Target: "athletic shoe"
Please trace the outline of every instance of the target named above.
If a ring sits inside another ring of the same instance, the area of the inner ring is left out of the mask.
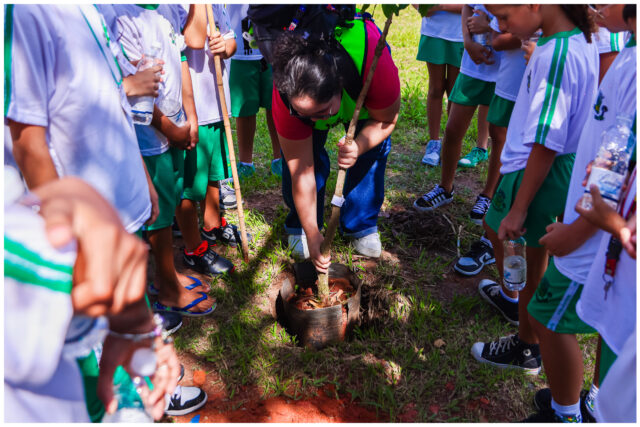
[[[562,423],[563,421],[555,412],[554,410],[549,408],[549,409],[542,410],[536,413],[521,421],[523,423]]]
[[[205,391],[197,387],[187,387],[178,385],[172,395],[166,394],[165,397],[165,406],[166,404],[165,414],[172,416],[179,416],[191,413],[199,409],[205,405],[208,397]]]
[[[537,391],[534,396],[534,405],[535,409],[539,411],[552,410],[551,402],[552,396],[550,388],[544,388]],[[589,393],[589,390],[581,390],[580,395],[580,405],[582,417],[582,422],[594,423],[596,422],[595,418],[591,415],[586,405],[586,399]]]
[[[380,233],[377,232],[358,238],[353,239],[353,245],[356,251],[360,254],[368,257],[379,258],[381,254],[381,243],[379,234]]]
[[[200,229],[202,239],[208,241],[211,246],[215,246],[219,243],[227,245],[234,248],[241,242],[241,237],[238,229],[236,225],[227,222],[223,216],[221,219],[221,226],[213,228],[207,231],[203,228]],[[247,232],[247,237],[248,241],[251,241],[253,236]]]
[[[480,193],[477,197],[474,205],[471,210],[469,215],[472,222],[479,225],[482,225],[483,219],[487,212],[491,203],[491,199]]]
[[[167,331],[169,335],[172,334],[181,328],[183,324],[182,321],[182,317],[179,313],[164,311],[158,312],[162,318],[163,322],[163,328]]]
[[[458,166],[465,168],[472,168],[476,166],[480,163],[488,159],[488,154],[487,150],[478,147],[474,147],[468,154],[459,160]]]
[[[473,276],[477,274],[482,270],[484,266],[495,263],[494,253],[492,247],[482,240],[478,240],[473,242],[469,250],[458,260],[454,266],[454,270],[463,275],[468,276]]]
[[[306,235],[302,234],[303,235],[288,235],[288,245],[291,250],[291,255],[293,258],[302,259],[300,260],[308,259],[310,256],[308,247],[307,242]]]
[[[490,304],[500,311],[507,321],[512,324],[517,326],[519,325],[518,304],[517,302],[512,302],[505,299],[502,295],[500,291],[501,288],[499,284],[492,280],[488,279],[484,279],[479,282],[478,290],[482,298],[486,300]]]
[[[244,179],[249,178],[254,175],[255,171],[255,167],[253,163],[249,164],[241,162],[239,162],[238,165],[237,169],[238,175],[240,179]]]
[[[537,375],[541,368],[541,358],[538,344],[531,345],[524,343],[519,340],[518,334],[514,334],[506,337],[502,337],[497,341],[489,342],[485,343],[481,342],[476,342],[471,349],[471,353],[477,361],[501,368],[520,369],[531,375]]]
[[[182,233],[177,223],[177,221],[175,217],[174,216],[173,221],[171,226],[172,234],[175,237],[182,237]]]
[[[185,252],[183,254],[183,261],[186,266],[202,274],[218,275],[233,272],[234,268],[233,263],[215,252],[206,240],[203,240],[200,246],[190,255]]]
[[[276,176],[280,178],[282,177],[282,158],[277,158],[279,159],[273,159],[271,163],[271,173]]]
[[[452,189],[451,193],[448,193],[438,184],[430,191],[414,201],[413,205],[417,210],[422,211],[431,211],[439,207],[447,204],[453,202],[453,196],[454,192]]]
[[[435,166],[439,165],[440,161],[441,140],[429,140],[426,147],[425,153],[421,161],[422,163],[431,166]]]
[[[236,198],[235,191],[229,184],[228,181],[220,184],[220,208],[224,210],[235,209],[237,206],[237,202]]]

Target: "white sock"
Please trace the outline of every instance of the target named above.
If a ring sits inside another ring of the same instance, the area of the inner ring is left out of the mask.
[[[518,297],[514,298],[509,297],[504,293],[502,288],[500,288],[500,293],[503,298],[508,301],[514,303],[518,303],[519,299]]]
[[[580,399],[576,404],[568,405],[564,406],[559,404],[552,398],[551,405],[552,409],[554,410],[557,415],[564,417],[573,417],[578,421],[576,422],[581,422],[582,420],[580,409]]]
[[[486,244],[493,249],[491,241],[483,234],[480,240]]]
[[[238,162],[242,165],[244,165],[252,167],[254,166],[253,162],[249,163],[243,162]]]
[[[595,402],[599,389],[595,384],[592,384],[588,394],[586,397],[585,401],[585,405],[590,415],[595,417],[595,415],[593,411]]]

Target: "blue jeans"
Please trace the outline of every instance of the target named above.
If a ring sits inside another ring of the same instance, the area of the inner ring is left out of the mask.
[[[388,138],[366,153],[359,156],[355,164],[347,170],[344,191],[345,202],[341,208],[340,215],[340,230],[346,236],[358,238],[377,232],[377,218],[384,199],[384,181],[387,159],[391,146],[391,139]],[[324,201],[326,182],[330,172],[330,162],[328,154],[324,147],[329,131],[313,130],[313,145],[314,169],[317,192],[317,222],[319,230],[323,228]],[[303,233],[302,227],[293,200],[291,175],[283,154],[282,192],[284,200],[290,211],[285,221],[285,230],[288,234],[299,235]],[[356,131],[356,136],[364,124],[366,120],[361,120],[358,124]]]

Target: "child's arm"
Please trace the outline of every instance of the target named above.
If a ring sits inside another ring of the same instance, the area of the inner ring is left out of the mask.
[[[526,218],[528,208],[550,170],[556,155],[556,151],[551,150],[540,144],[535,143],[529,156],[521,184],[516,195],[514,202],[508,214],[502,221],[498,231],[499,240],[514,239],[519,238],[526,230],[523,229],[523,225]]]
[[[212,54],[216,55],[220,55],[221,59],[227,59],[234,55],[237,49],[237,45],[234,38],[229,38],[226,41],[219,31],[215,30],[212,35],[209,39],[209,48]]]
[[[41,126],[31,125],[21,123],[9,120],[9,124],[12,140],[13,138],[13,152],[14,158],[26,182],[27,186],[31,189],[38,187],[48,182],[58,179],[58,175],[51,157],[46,140],[46,128]]]
[[[474,63],[478,64],[482,63],[493,64],[495,61],[489,61],[489,57],[491,56],[491,51],[485,47],[473,41],[470,30],[469,30],[467,21],[473,15],[473,9],[467,5],[462,8],[461,19],[464,47],[467,52]]]
[[[500,33],[494,32],[492,40],[492,46],[494,50],[499,51],[516,49],[521,47],[522,43],[519,38],[514,36],[509,33]]]
[[[191,4],[190,7],[189,12],[185,26],[183,30],[186,45],[193,49],[201,49],[205,47],[207,35],[206,32],[207,25],[206,10],[205,4]]]
[[[545,246],[551,255],[556,256],[564,256],[571,253],[580,247],[590,238],[595,234],[597,228],[581,215],[575,221],[569,224],[565,224],[561,222],[551,223],[546,228],[547,233],[543,237],[539,239],[539,243]]]
[[[185,148],[189,150],[194,149],[199,140],[198,133],[198,119],[194,99],[192,81],[190,75],[189,67],[187,61],[182,61],[182,96],[183,106],[188,122],[190,125],[190,141],[188,147]]]

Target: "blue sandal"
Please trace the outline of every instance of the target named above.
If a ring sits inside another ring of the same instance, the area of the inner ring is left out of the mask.
[[[202,312],[198,312],[190,311],[190,309],[208,298],[207,294],[203,292],[199,292],[202,296],[196,299],[187,305],[183,307],[172,307],[166,306],[156,301],[153,305],[153,312],[161,312],[166,311],[175,312],[188,317],[198,317],[207,315],[213,312],[217,305],[215,302],[210,308]]]
[[[203,286],[203,283],[198,279],[192,276],[186,276],[189,278],[194,281],[193,282],[193,283],[184,287],[188,290],[192,290],[196,288],[196,287]],[[148,284],[147,291],[148,294],[153,296],[157,296],[159,292],[152,282]]]

